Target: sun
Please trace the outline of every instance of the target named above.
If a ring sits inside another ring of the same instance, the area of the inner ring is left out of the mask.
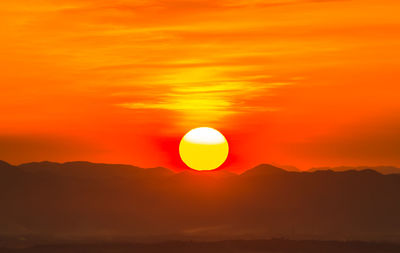
[[[212,170],[217,168],[223,164],[227,158],[229,152],[229,148],[228,143],[225,137],[218,131],[212,128],[206,127],[200,127],[191,130],[183,136],[179,146],[179,150],[180,156],[182,160],[186,165],[195,170],[201,171],[208,170]]]

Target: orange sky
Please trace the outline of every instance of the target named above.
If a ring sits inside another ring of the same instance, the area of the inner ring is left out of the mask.
[[[185,168],[178,155],[179,140],[191,127],[213,126],[225,134],[230,144],[231,152],[225,167],[240,171],[262,162],[297,166],[303,170],[311,166],[342,165],[400,165],[400,1],[394,0],[336,0],[225,0],[217,1],[183,0],[12,0],[0,2],[0,92],[0,159],[13,163],[44,160],[60,161],[85,160],[96,162],[129,163],[144,167],[163,166],[178,169]]]

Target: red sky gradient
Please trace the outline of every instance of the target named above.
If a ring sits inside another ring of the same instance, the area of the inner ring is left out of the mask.
[[[208,126],[220,130],[228,139],[232,151],[224,168],[240,171],[261,163],[292,165],[305,169],[315,166],[356,165],[400,165],[400,1],[390,0],[336,0],[236,0],[207,1],[191,0],[14,0],[0,2],[0,113],[0,159],[13,163],[45,160],[60,161],[82,160],[112,163],[128,163],[143,167],[164,166],[178,170],[186,168],[178,156],[178,145],[181,137],[193,127]]]

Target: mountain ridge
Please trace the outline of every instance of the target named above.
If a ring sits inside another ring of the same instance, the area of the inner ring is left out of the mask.
[[[78,161],[58,162],[44,161],[23,163],[18,165],[13,165],[0,159],[0,168],[17,168],[25,170],[31,170],[38,169],[42,170],[49,169],[58,169],[79,168],[86,167],[107,169],[108,168],[129,169],[136,170],[138,169],[152,171],[163,171],[164,174],[166,170],[175,173],[186,173],[197,174],[214,173],[216,174],[222,172],[232,174],[237,174],[226,170],[198,171],[188,169],[180,171],[175,171],[171,169],[159,166],[155,167],[147,168],[140,167],[128,164],[119,164],[97,163],[86,161]],[[261,163],[242,172],[238,175],[248,175],[252,174],[257,175],[287,173],[313,173],[319,171],[329,171],[338,172],[355,171],[359,172],[366,171],[374,171],[384,175],[391,174],[400,174],[400,168],[393,166],[350,166],[328,167],[314,167],[308,170],[301,171],[283,168],[271,164]]]
[[[143,169],[135,166],[95,164],[91,163],[38,163],[22,166],[13,166],[0,161],[0,235],[11,235],[16,236],[30,234],[34,235],[83,236],[100,237],[108,235],[116,236],[163,237],[170,235],[198,238],[249,238],[284,237],[296,239],[312,238],[319,239],[392,240],[400,242],[400,215],[400,175],[396,174],[384,175],[371,170],[338,172],[332,171],[298,172],[289,172],[274,166],[265,164],[257,166],[240,175],[224,171],[204,172],[188,171],[176,172],[163,168]]]
[[[356,171],[369,170],[373,170],[378,172],[382,174],[400,174],[400,168],[393,166],[340,166],[336,167],[314,167],[308,170],[308,171],[312,172],[320,170],[329,170],[338,172],[343,171],[355,170]]]

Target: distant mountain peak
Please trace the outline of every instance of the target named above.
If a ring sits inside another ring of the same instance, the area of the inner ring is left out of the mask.
[[[2,160],[0,160],[0,164],[3,165],[3,164],[7,164],[10,165],[8,163]]]
[[[0,160],[0,168],[9,167],[14,167],[12,165],[4,161]]]
[[[400,174],[400,168],[399,168],[392,166],[353,166],[355,167],[349,166],[339,166],[337,167],[320,167],[312,168],[308,171],[310,172],[321,171],[326,171],[328,170],[337,172],[352,171],[359,171],[357,172],[364,171],[373,171],[382,174],[386,175],[389,174]]]
[[[61,163],[46,161],[43,161],[39,162],[34,162],[26,163],[16,166],[19,168],[25,170],[45,170],[57,168],[61,167],[62,165]]]
[[[256,176],[267,175],[280,174],[287,173],[287,171],[281,168],[268,164],[260,164],[255,167],[244,172],[242,175],[252,175]]]
[[[164,167],[158,166],[159,167],[148,168],[144,169],[144,172],[149,173],[163,175],[170,175],[175,174],[173,170]]]

